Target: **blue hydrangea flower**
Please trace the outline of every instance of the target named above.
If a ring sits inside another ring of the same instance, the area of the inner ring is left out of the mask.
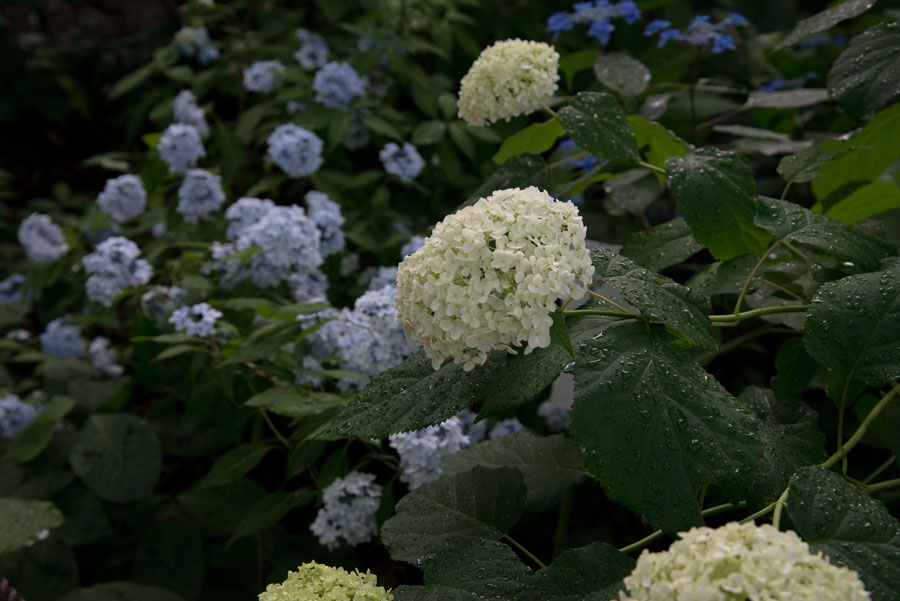
[[[132,174],[126,174],[107,180],[103,189],[97,198],[97,202],[101,209],[112,219],[116,222],[121,223],[143,213],[146,205],[147,195],[140,177]]]
[[[546,31],[552,34],[554,40],[558,39],[559,35],[564,32],[572,30],[574,28],[574,24],[569,17],[569,13],[562,11],[552,13],[547,21]]]
[[[181,307],[175,310],[167,321],[175,326],[176,331],[184,333],[188,335],[205,337],[210,336],[215,332],[216,322],[223,314],[205,302],[203,302],[187,307]]]
[[[339,545],[339,539],[343,538],[351,547],[371,541],[377,532],[376,516],[382,495],[381,487],[375,483],[375,475],[356,472],[352,472],[343,478],[337,478],[323,490],[323,505],[310,527],[311,532],[317,536],[320,543],[330,550],[335,550]]]
[[[425,241],[424,237],[417,235],[411,237],[409,242],[402,247],[400,253],[402,259],[409,255],[415,252],[424,245]]]
[[[179,201],[175,211],[181,214],[187,223],[196,223],[199,219],[219,210],[225,201],[225,194],[222,188],[220,176],[201,169],[191,169],[187,173],[183,182],[178,190]]]
[[[88,348],[88,354],[91,360],[93,367],[110,375],[117,376],[122,375],[124,368],[117,364],[118,356],[116,350],[110,347],[111,342],[108,338],[101,336],[97,336],[90,344]]]
[[[340,252],[345,244],[344,234],[341,228],[345,221],[341,213],[340,205],[330,199],[327,194],[316,191],[310,191],[305,196],[309,217],[320,231],[320,252],[323,257]]]
[[[284,66],[279,60],[256,61],[243,71],[243,84],[245,89],[251,92],[255,92],[266,93],[270,92],[280,84],[281,75],[285,70]]]
[[[663,47],[667,42],[672,41],[683,41],[684,37],[680,31],[676,29],[672,28],[666,30],[661,33],[658,42],[658,47]]]
[[[217,59],[219,55],[218,49],[213,46],[210,39],[208,31],[205,27],[194,27],[184,26],[175,34],[175,38],[176,47],[181,54],[188,57],[195,57],[198,63],[202,65],[207,65]]]
[[[14,439],[32,421],[42,412],[43,408],[23,401],[16,395],[12,394],[8,394],[0,398],[0,439]]]
[[[314,75],[313,87],[316,92],[316,101],[328,107],[344,110],[348,108],[351,101],[365,93],[365,82],[347,62],[333,61],[328,63]]]
[[[733,13],[714,25],[711,21],[709,15],[696,15],[690,24],[683,32],[671,27],[669,21],[657,20],[652,22],[644,29],[644,35],[650,36],[659,33],[658,47],[663,47],[668,41],[679,40],[693,45],[702,46],[710,45],[713,53],[718,54],[730,50],[736,50],[735,38],[725,31],[735,26],[745,26],[749,23],[741,14]]]
[[[76,359],[82,357],[85,353],[85,344],[80,335],[80,331],[77,326],[69,324],[69,315],[50,321],[45,330],[40,336],[41,346],[43,352],[59,359]]]
[[[327,302],[328,281],[327,276],[318,269],[298,269],[298,271],[290,274],[287,278],[287,282],[292,291],[293,296],[296,302],[300,303],[323,302]]]
[[[167,224],[165,220],[161,220],[156,223],[152,226],[151,231],[154,237],[159,238],[167,233]]]
[[[712,52],[715,54],[719,54],[728,50],[736,50],[735,40],[731,35],[721,34],[716,36],[713,40]]]
[[[468,438],[471,446],[485,439],[487,435],[487,422],[484,420],[476,422],[477,414],[469,409],[464,409],[455,416],[460,422],[464,433]]]
[[[587,35],[596,38],[601,44],[605,45],[609,43],[611,34],[616,29],[611,20],[622,18],[630,25],[640,20],[642,16],[637,4],[632,0],[623,0],[615,5],[607,0],[593,0],[574,4],[572,13],[562,12],[553,13],[547,20],[547,30],[556,39],[562,32],[570,30],[577,24],[588,25]]]
[[[732,13],[721,22],[723,23],[735,26],[749,26],[749,21],[745,17],[737,13]]]
[[[667,20],[657,19],[650,22],[645,28],[642,34],[646,36],[651,36],[661,32],[670,28],[671,22]]]
[[[144,314],[160,328],[167,322],[167,318],[174,310],[183,305],[187,297],[187,290],[180,287],[157,286],[142,295],[141,300],[141,308]]]
[[[400,458],[401,480],[413,490],[424,484],[438,479],[442,472],[443,458],[458,451],[471,443],[463,431],[462,424],[456,416],[438,425],[411,432],[390,435],[389,445],[397,451]]]
[[[367,269],[360,278],[360,280],[368,279],[367,290],[377,290],[386,286],[396,286],[397,266],[380,266],[371,270]]]
[[[488,436],[490,440],[495,440],[524,429],[524,425],[516,418],[510,418],[498,422],[490,431]]]
[[[343,145],[347,148],[353,150],[361,148],[367,145],[370,141],[370,137],[367,130],[362,122],[358,119],[353,119],[349,132],[343,142]]]
[[[602,45],[606,45],[609,43],[612,32],[615,30],[615,26],[608,21],[602,20],[597,20],[590,25],[587,31],[587,36],[596,38]]]
[[[109,307],[120,294],[127,289],[147,284],[152,275],[152,269],[148,262],[140,257],[141,251],[135,243],[123,237],[116,236],[109,238],[98,244],[93,252],[83,257],[82,262],[89,277],[86,283],[86,293],[88,298]]]
[[[199,132],[194,126],[180,123],[176,123],[168,126],[160,138],[157,147],[160,158],[168,164],[170,173],[183,174],[196,165],[200,158],[207,155]]]
[[[642,13],[634,0],[624,0],[618,3],[617,8],[619,15],[624,18],[625,22],[630,25],[642,19]]]
[[[321,68],[326,64],[329,51],[328,45],[322,36],[316,33],[303,29],[298,29],[296,33],[297,39],[301,42],[301,46],[293,55],[304,70],[313,70]]]
[[[227,209],[225,215],[229,222],[226,234],[229,239],[234,240],[248,227],[256,223],[273,208],[276,206],[272,200],[247,197],[243,197],[239,199]]]
[[[292,271],[313,269],[321,265],[323,260],[320,250],[320,242],[321,234],[312,220],[308,218],[302,207],[293,206],[274,206],[256,222],[240,231],[234,246],[239,252],[256,246],[261,250],[251,256],[248,262],[248,269],[252,280],[258,287],[271,287],[286,279]]]
[[[204,111],[200,108],[194,95],[191,90],[182,90],[175,98],[173,104],[173,118],[176,123],[181,123],[194,126],[202,137],[206,137],[210,131],[209,127],[206,121]]]
[[[561,432],[569,430],[571,426],[571,408],[565,408],[553,403],[552,399],[547,399],[538,406],[537,413],[540,417],[543,417],[549,429],[555,432]]]
[[[396,176],[405,183],[409,183],[418,176],[424,167],[425,163],[415,146],[406,141],[401,148],[396,142],[388,142],[379,153],[379,157],[383,165],[386,172]]]
[[[322,156],[323,142],[316,134],[311,131],[288,122],[277,127],[268,138],[268,154],[277,165],[291,177],[296,178],[308,176],[317,171],[323,161]]]
[[[597,159],[591,155],[583,158],[571,161],[572,164],[586,171],[593,169],[597,164]],[[565,138],[560,143],[558,149],[565,156],[570,156],[578,152],[570,152],[577,148],[575,142],[569,138]]]
[[[47,215],[35,212],[28,216],[20,225],[18,232],[18,240],[23,247],[29,261],[40,263],[52,262],[66,254],[69,248],[62,231]]]
[[[24,291],[24,285],[25,277],[21,274],[12,274],[0,282],[0,304],[9,303],[17,303],[26,301],[27,297]]]

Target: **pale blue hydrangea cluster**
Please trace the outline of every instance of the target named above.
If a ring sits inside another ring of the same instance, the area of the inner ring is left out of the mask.
[[[23,342],[31,338],[31,334],[27,329],[20,328],[9,331],[4,338],[18,342]]]
[[[736,50],[735,39],[728,31],[737,26],[745,26],[749,24],[746,18],[737,13],[733,13],[716,24],[711,23],[709,15],[696,15],[690,24],[683,32],[671,27],[670,21],[657,19],[649,23],[643,32],[646,37],[659,33],[658,46],[663,47],[668,42],[674,40],[680,41],[697,46],[706,46],[711,44],[712,53],[716,54]]]
[[[145,259],[140,258],[141,252],[137,244],[123,237],[117,236],[106,239],[96,246],[94,252],[83,257],[82,261],[86,273],[90,275],[86,283],[86,291],[88,298],[110,307],[117,296],[127,289],[145,285],[152,277],[152,268]]]
[[[85,353],[85,344],[81,337],[79,328],[69,323],[70,316],[64,316],[50,322],[40,337],[42,351],[47,354],[59,359],[76,359],[82,357]]]
[[[577,147],[574,141],[570,138],[565,138],[560,143],[557,150],[562,153],[564,157],[572,156],[581,152]],[[569,161],[569,163],[585,171],[589,171],[595,167],[598,162],[596,158],[592,156],[588,156],[583,158]]]
[[[25,276],[21,274],[12,274],[0,282],[0,304],[24,302],[27,298],[24,289]]]
[[[184,305],[187,297],[187,289],[180,287],[157,286],[144,293],[141,297],[141,308],[144,314],[159,328],[163,327],[171,313],[176,309]]]
[[[132,174],[127,174],[106,180],[104,188],[97,197],[97,204],[114,222],[121,223],[133,218],[144,212],[147,200],[147,194],[140,177]]]
[[[348,63],[340,61],[333,61],[328,63],[314,75],[313,87],[316,93],[316,101],[327,107],[346,110],[354,99],[361,96],[365,93],[365,82]]]
[[[376,515],[382,495],[381,487],[375,483],[375,475],[366,473],[352,472],[343,478],[337,478],[323,490],[323,505],[310,527],[311,532],[317,536],[320,543],[330,550],[335,550],[339,545],[339,539],[343,538],[351,547],[371,541],[377,532]]]
[[[414,235],[410,238],[409,242],[402,247],[400,253],[402,258],[412,254],[422,247],[425,243],[425,238],[418,235]]]
[[[109,375],[118,376],[124,372],[124,368],[117,363],[118,359],[118,354],[115,349],[111,348],[111,342],[107,337],[99,336],[92,340],[88,348],[88,353],[93,367]]]
[[[323,257],[340,252],[344,248],[345,240],[342,228],[345,221],[341,213],[340,205],[330,199],[327,194],[316,191],[310,191],[305,196],[306,205],[309,217],[320,231],[320,252]]]
[[[272,160],[276,164],[291,177],[296,178],[308,176],[318,170],[322,163],[322,156],[323,142],[314,132],[288,122],[277,127],[268,138],[268,154]]]
[[[224,315],[220,312],[205,302],[201,302],[191,306],[181,307],[175,310],[169,318],[169,323],[173,324],[176,331],[184,333],[188,335],[205,337],[210,336],[215,332],[217,320]]]
[[[571,408],[566,408],[556,404],[551,399],[547,399],[538,406],[537,411],[538,416],[543,417],[550,431],[561,432],[569,430],[571,426]]]
[[[322,67],[326,64],[329,50],[327,43],[322,36],[314,32],[304,29],[298,29],[296,32],[297,39],[301,42],[301,46],[293,55],[303,69],[308,70],[318,69]]]
[[[198,63],[202,65],[206,65],[212,62],[219,57],[219,50],[212,45],[208,31],[204,26],[196,27],[184,26],[176,33],[174,38],[177,50],[184,56],[191,57],[195,57]]]
[[[510,418],[499,421],[490,431],[487,437],[491,440],[496,440],[524,429],[524,425],[516,418]]]
[[[362,284],[368,282],[367,290],[377,290],[385,286],[396,286],[397,266],[380,266],[375,268],[366,268],[359,278],[359,283]]]
[[[25,251],[28,260],[37,263],[43,263],[55,261],[67,253],[69,248],[62,231],[48,216],[41,213],[35,212],[28,216],[20,225],[18,232],[18,239]]]
[[[350,150],[355,150],[366,146],[370,141],[370,137],[367,130],[361,120],[357,119],[353,119],[350,130],[343,142],[343,145]]]
[[[226,198],[222,188],[221,177],[208,171],[200,169],[192,169],[187,172],[184,180],[178,190],[179,201],[175,210],[182,215],[185,221],[189,223],[195,223],[200,219],[220,209],[224,203]]]
[[[327,276],[318,269],[307,269],[290,274],[286,280],[296,302],[300,303],[327,302],[328,281]]]
[[[157,146],[157,151],[161,159],[167,163],[170,172],[179,174],[183,174],[196,165],[200,158],[207,155],[199,132],[194,126],[181,123],[175,123],[168,126],[161,136]]]
[[[452,417],[443,423],[407,433],[399,433],[391,435],[389,441],[390,446],[396,450],[400,458],[401,480],[413,490],[428,482],[436,480],[441,476],[444,457],[457,452],[470,444],[470,439],[463,431],[462,423],[458,417]]]
[[[196,96],[189,90],[182,90],[175,98],[173,104],[173,118],[175,122],[190,125],[196,128],[201,137],[206,137],[210,131],[203,109],[198,106]]]
[[[632,0],[623,0],[615,4],[605,0],[593,0],[574,4],[572,12],[559,11],[552,14],[547,20],[547,32],[552,33],[554,41],[562,33],[573,29],[576,24],[583,25],[588,25],[587,35],[596,39],[603,45],[608,45],[612,32],[616,29],[611,20],[622,18],[630,25],[640,20],[642,16],[637,4]]]
[[[13,439],[35,418],[41,413],[43,408],[23,401],[16,394],[8,394],[0,398],[0,439]]]
[[[406,142],[401,146],[394,142],[389,142],[380,150],[379,157],[386,172],[396,176],[405,183],[409,183],[419,175],[424,167],[425,163],[415,146],[408,142]]]
[[[251,92],[268,93],[275,89],[281,83],[281,76],[285,69],[284,65],[279,60],[256,61],[242,71],[244,89]]]
[[[484,440],[487,436],[487,422],[483,420],[476,422],[477,414],[469,409],[464,409],[457,414],[455,418],[459,419],[463,429],[463,433],[468,437],[470,446]]]

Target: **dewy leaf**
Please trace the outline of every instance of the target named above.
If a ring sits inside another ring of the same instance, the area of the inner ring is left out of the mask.
[[[787,183],[802,183],[811,181],[819,177],[819,170],[823,163],[832,159],[846,151],[826,151],[815,146],[805,149],[795,154],[783,157],[777,166],[777,171]]]
[[[829,97],[827,89],[809,88],[791,90],[776,92],[761,92],[757,91],[751,92],[747,100],[741,110],[748,110],[768,108],[798,108],[812,105],[827,101]]]
[[[600,542],[596,542],[586,547],[567,550],[558,556],[551,565],[537,572],[533,577],[534,584],[533,589],[526,592],[523,599],[529,601],[607,601],[618,598],[618,592],[623,589],[622,581],[634,568],[635,560],[608,544]]]
[[[683,157],[671,157],[666,160],[667,181],[678,206],[691,229],[696,240],[710,250],[714,257],[723,260],[750,253],[761,256],[771,237],[768,232],[754,224],[754,217],[758,210],[755,194],[755,182],[749,169],[735,154],[706,148],[691,153]]]
[[[197,491],[229,483],[239,478],[254,468],[273,447],[266,442],[259,441],[251,443],[241,444],[218,457],[208,473],[196,485]]]
[[[800,21],[795,27],[792,32],[774,47],[773,51],[780,50],[800,41],[809,36],[824,31],[845,20],[856,17],[869,9],[875,4],[876,0],[847,0],[847,1]]]
[[[861,488],[848,482],[838,474],[821,467],[807,467],[799,470],[792,479],[788,496],[787,511],[796,530],[809,544],[813,552],[821,552],[833,563],[846,566],[858,573],[873,601],[897,601],[897,584],[900,580],[900,522],[893,518],[885,506],[873,498]]]
[[[597,58],[593,65],[594,72],[598,80],[606,87],[626,97],[631,98],[637,96],[645,91],[650,80],[651,76],[650,70],[642,63],[626,54],[613,52],[604,54]]]
[[[776,375],[771,379],[771,386],[777,398],[783,400],[797,397],[808,385],[810,381],[815,374],[817,366],[815,361],[809,356],[804,347],[802,339],[798,337],[793,337],[787,339],[780,347],[775,358]]]
[[[849,195],[826,210],[825,215],[844,224],[851,225],[873,216],[889,210],[900,208],[900,187],[894,181],[876,181],[855,190]]]
[[[580,92],[573,99],[570,105],[560,110],[558,118],[566,131],[579,147],[600,158],[634,161],[640,160],[633,131],[616,99],[611,94],[592,92]]]
[[[703,249],[701,245],[694,239],[690,228],[682,217],[678,217],[669,221],[635,233],[631,237],[621,250],[621,254],[652,271],[661,271],[667,268],[680,263]]]
[[[878,23],[850,41],[849,45],[835,62],[827,77],[828,92],[834,97],[848,116],[858,118],[876,111],[894,101],[900,93],[900,23],[899,22]]]
[[[512,157],[525,153],[541,153],[549,149],[555,144],[556,140],[564,135],[565,131],[556,117],[546,122],[533,124],[505,139],[497,153],[493,157],[493,161],[498,164],[503,164]]]
[[[553,322],[550,329],[551,343],[558,345],[566,351],[570,356],[574,358],[574,352],[565,322],[565,317],[562,311],[558,309],[551,314]]]
[[[520,517],[526,500],[526,486],[519,471],[513,468],[490,469],[476,467],[469,472],[444,477],[413,490],[397,504],[395,515],[382,526],[381,535],[393,558],[419,565],[431,560],[456,537],[475,537],[498,541]]]
[[[539,155],[529,153],[516,156],[510,159],[485,179],[484,183],[475,190],[457,209],[474,204],[480,198],[486,197],[495,191],[515,187],[524,188],[532,185],[544,190],[549,190],[552,183],[552,175],[545,160]]]
[[[59,526],[64,522],[64,516],[52,502],[40,500],[7,499],[0,499],[0,548],[0,554],[4,554],[32,543],[47,536],[49,529]]]
[[[153,490],[161,468],[162,456],[159,441],[145,420],[129,414],[105,414],[91,416],[87,422],[69,456],[69,460],[73,470],[99,498],[112,502],[124,502],[140,500],[149,497]]]
[[[716,348],[719,344],[713,334],[708,315],[710,311],[710,299],[670,279],[639,266],[629,259],[603,248],[594,248],[591,253],[595,269],[594,280],[603,282],[618,290],[626,300],[648,318],[660,322],[705,348]]]
[[[630,115],[626,117],[635,134],[637,147],[643,151],[649,163],[662,168],[665,164],[665,160],[672,156],[683,156],[688,154],[688,150],[683,142],[663,126],[656,122],[649,121],[640,115]],[[662,183],[664,177],[660,174],[656,174]]]
[[[527,488],[527,506],[539,510],[549,509],[557,503],[569,485],[577,481],[585,475],[583,454],[570,439],[562,435],[538,437],[526,430],[494,440],[487,440],[445,457],[443,464],[443,474],[452,475],[466,472],[477,466],[489,468],[514,467],[520,471]]]
[[[824,284],[810,303],[806,325],[805,345],[810,356],[824,364],[827,372],[833,376],[832,382],[838,382],[827,391],[833,399],[840,399],[842,391],[833,387],[855,380],[871,386],[879,386],[900,376],[900,265],[885,271],[855,275]]]

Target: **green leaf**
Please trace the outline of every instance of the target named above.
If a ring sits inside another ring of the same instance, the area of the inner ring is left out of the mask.
[[[598,81],[608,88],[627,98],[633,98],[643,93],[646,89],[651,77],[650,71],[644,64],[628,55],[621,53],[613,52],[604,54],[597,58],[593,65],[593,69]]]
[[[777,398],[783,400],[794,398],[805,390],[816,371],[816,362],[809,356],[804,347],[802,339],[798,337],[793,337],[787,339],[780,347],[775,358],[776,375],[771,379],[771,386]]]
[[[99,498],[112,502],[124,502],[140,500],[149,497],[153,490],[161,468],[162,456],[158,439],[144,420],[133,415],[121,414],[91,415],[88,420],[69,456],[72,469]]]
[[[755,198],[755,182],[749,169],[736,155],[710,148],[705,148],[681,157],[671,157],[666,160],[667,182],[678,205],[696,240],[710,250],[714,257],[723,260],[750,253],[760,255],[764,252],[771,237],[766,231],[754,224],[753,220],[758,208]]]
[[[662,168],[665,164],[666,159],[673,156],[683,156],[688,154],[688,150],[683,142],[663,126],[656,122],[650,121],[638,115],[629,115],[627,119],[635,133],[637,146],[643,151],[649,163]],[[657,174],[660,178],[662,182],[662,174]]]
[[[303,417],[311,415],[317,415],[347,406],[347,398],[338,394],[313,392],[309,393],[303,393],[292,387],[273,387],[248,399],[245,404],[252,407],[262,407],[278,415],[289,417]]]
[[[478,199],[489,196],[493,191],[515,187],[524,188],[530,186],[535,186],[543,190],[550,190],[552,183],[552,175],[544,159],[538,155],[530,154],[523,154],[512,158],[486,178],[483,184],[479,186],[459,208],[474,204]]]
[[[833,563],[846,566],[856,572],[862,580],[873,601],[895,601],[897,597],[897,584],[900,580],[900,522],[893,518],[885,506],[871,497],[861,488],[848,482],[837,474],[821,467],[808,467],[799,470],[791,481],[786,510],[800,536],[809,543],[812,552],[821,552]]]
[[[396,141],[403,143],[404,141],[403,137],[399,130],[392,124],[377,116],[370,114],[363,114],[361,120],[366,128],[375,133],[391,138]]]
[[[607,601],[618,598],[618,592],[623,589],[622,580],[632,572],[636,561],[608,544],[600,542],[596,542],[586,547],[568,550],[559,555],[550,566],[537,572],[533,577],[534,586],[521,598],[528,601]]]
[[[798,42],[811,35],[824,31],[845,20],[856,17],[869,9],[875,4],[876,0],[847,0],[847,1],[800,21],[795,27],[792,32],[774,47],[773,51],[780,50]]]
[[[157,585],[176,592],[188,599],[194,599],[201,590],[205,573],[205,563],[202,538],[188,525],[177,520],[164,518],[157,521],[147,529],[134,555],[133,570],[135,580],[147,584]]]
[[[78,587],[78,565],[72,549],[62,543],[56,536],[52,535],[46,539],[38,541],[30,545],[0,556],[0,573],[17,591],[20,599],[27,599],[31,601],[55,601]]]
[[[316,496],[316,492],[311,490],[302,490],[292,493],[281,491],[269,494],[264,497],[251,507],[247,508],[245,518],[240,522],[226,545],[226,548],[238,540],[274,526],[294,507],[302,506],[312,501]]]
[[[847,151],[826,151],[814,146],[792,155],[785,156],[778,164],[777,171],[787,183],[802,183],[812,181],[819,177],[819,169],[824,163]]]
[[[452,140],[460,150],[469,160],[474,162],[476,159],[476,149],[474,143],[468,133],[467,128],[462,122],[451,122],[448,127],[448,131],[449,135]]]
[[[220,365],[225,365],[247,361],[254,361],[262,359],[269,359],[276,355],[280,348],[286,344],[294,341],[304,328],[303,323],[293,320],[285,322],[270,323],[255,330],[237,349],[229,358],[221,362]]]
[[[488,468],[513,467],[520,471],[527,488],[527,506],[538,511],[550,509],[558,502],[568,486],[585,476],[583,454],[570,439],[562,435],[537,436],[525,430],[494,440],[483,441],[444,458],[443,471],[445,475],[454,475],[466,472],[477,466]]]
[[[660,322],[705,348],[716,348],[718,344],[707,316],[711,309],[709,298],[656,273],[639,266],[629,259],[602,248],[591,249],[592,260],[595,268],[594,280],[603,282],[614,288],[647,318]]]
[[[442,478],[434,482],[427,483],[407,494],[396,506],[396,514],[382,525],[381,537],[388,548],[392,558],[420,565],[432,559],[457,537],[476,537],[498,541],[520,517],[526,500],[526,487],[519,472],[512,468],[487,469],[476,466],[472,471]]]
[[[440,141],[443,137],[446,131],[446,124],[441,121],[425,121],[417,125],[413,132],[411,138],[412,145],[421,146],[434,144]]]
[[[886,211],[900,208],[900,187],[894,181],[875,181],[858,189],[826,210],[825,215],[847,225],[851,225]]]
[[[72,486],[65,489],[56,499],[56,503],[65,516],[67,521],[53,534],[60,537],[66,544],[74,546],[88,544],[113,534],[102,504],[97,498],[84,487],[80,486]]]
[[[653,271],[661,271],[667,268],[681,263],[704,248],[694,240],[690,227],[683,218],[679,217],[669,221],[635,233],[631,237],[621,250],[621,254],[633,260],[637,263]]]
[[[48,529],[60,526],[64,521],[63,515],[54,504],[48,501],[14,499],[0,499],[0,514],[3,518],[0,522],[0,554],[7,553],[46,537]]]
[[[197,345],[191,345],[183,344],[181,345],[176,345],[165,349],[156,356],[153,360],[153,362],[157,362],[172,358],[189,352],[204,351],[204,347]]]
[[[246,517],[248,508],[256,504],[265,496],[266,492],[258,483],[245,478],[241,478],[215,488],[188,490],[178,495],[178,503],[187,509],[196,524],[209,531],[221,535],[230,535]]]
[[[149,63],[126,75],[116,82],[110,90],[109,95],[110,100],[116,99],[134,89],[141,84],[155,72],[155,66],[153,63]]]
[[[238,117],[233,128],[234,133],[241,143],[245,145],[250,144],[259,128],[260,122],[269,115],[275,112],[273,104],[269,102],[265,102],[251,107],[243,111]]]
[[[850,41],[849,45],[836,60],[826,78],[829,92],[837,101],[846,114],[853,118],[858,118],[873,113],[894,101],[900,93],[900,24],[896,22],[878,23]]]
[[[31,421],[7,447],[7,456],[17,462],[26,463],[37,457],[47,446],[53,438],[57,424],[75,405],[75,400],[65,397],[53,397],[40,414]]]
[[[834,379],[831,386],[826,385],[829,396],[837,401],[842,395],[841,388],[848,382],[855,380],[870,386],[879,386],[893,379],[900,378],[900,308],[900,265],[886,271],[854,275],[822,285],[810,304],[806,325],[805,344],[810,356],[823,364],[826,370]]]
[[[574,76],[579,72],[591,68],[599,55],[598,51],[591,49],[585,49],[562,57],[559,62],[559,69],[566,78],[567,88],[571,89],[573,84]]]
[[[183,597],[163,588],[130,582],[109,582],[75,590],[59,599],[59,601],[185,601]]]
[[[265,442],[260,441],[251,443],[242,444],[228,451],[217,459],[206,476],[199,480],[196,486],[196,490],[202,490],[227,484],[239,478],[257,466],[266,454],[275,447]]]
[[[551,342],[558,345],[566,351],[570,356],[574,358],[574,350],[571,343],[565,323],[565,318],[562,310],[556,310],[551,315],[553,322],[550,329]]]
[[[493,157],[493,161],[498,164],[503,164],[512,157],[525,153],[541,153],[551,148],[559,138],[566,134],[557,117],[546,122],[533,124],[505,139],[497,153]]]
[[[771,92],[752,91],[741,110],[766,109],[788,109],[806,107],[824,102],[829,99],[828,90],[815,88],[805,88],[801,89]]]
[[[639,161],[640,157],[636,144],[635,135],[621,108],[615,98],[611,94],[592,92],[580,92],[573,99],[570,105],[560,110],[558,117],[561,124],[577,145],[599,158],[615,159],[629,161]]]

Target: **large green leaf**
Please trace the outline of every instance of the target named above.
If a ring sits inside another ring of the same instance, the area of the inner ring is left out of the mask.
[[[123,502],[139,500],[150,497],[161,469],[162,457],[159,441],[144,419],[128,414],[103,414],[90,417],[70,455],[69,460],[73,470],[98,497],[111,502]]]
[[[303,393],[292,387],[273,387],[248,399],[245,404],[251,407],[259,407],[264,408],[276,414],[288,417],[303,417],[311,415],[317,415],[341,408],[347,405],[348,398],[339,394],[319,392]]]
[[[596,248],[591,251],[592,259],[595,269],[594,280],[605,283],[619,291],[624,298],[647,318],[660,322],[705,348],[715,348],[719,345],[713,334],[708,315],[710,311],[709,298],[656,273],[639,266],[627,258],[602,248]]]
[[[517,187],[522,188],[530,186],[535,186],[543,190],[549,190],[552,183],[552,175],[545,160],[539,155],[529,153],[516,156],[507,161],[489,176],[485,180],[458,208],[474,204],[478,199],[489,196],[493,191]]]
[[[611,52],[599,56],[593,64],[593,70],[598,80],[606,87],[628,98],[632,98],[644,92],[651,78],[650,70],[638,60],[624,53]]]
[[[557,503],[569,485],[577,481],[585,475],[583,454],[568,437],[558,435],[539,437],[526,430],[494,440],[484,441],[443,458],[443,472],[448,475],[464,473],[479,465],[486,468],[513,467],[520,471],[527,488],[527,507],[539,510],[549,509]]]
[[[854,380],[870,386],[879,386],[900,376],[900,265],[886,271],[856,275],[824,284],[810,303],[806,325],[805,345],[810,356],[822,363],[831,377],[826,379],[829,396],[839,400],[843,394],[842,388]]]
[[[800,183],[812,181],[818,177],[821,165],[846,151],[826,151],[814,146],[782,158],[776,170],[787,183]]]
[[[858,16],[873,6],[877,0],[847,0],[847,1],[802,20],[796,25],[792,32],[774,47],[772,51],[782,49],[802,40],[807,37],[826,30],[845,20]]]
[[[504,140],[500,148],[493,158],[495,163],[502,164],[512,157],[525,153],[541,153],[551,148],[559,138],[564,135],[565,131],[556,117],[546,122],[533,124],[523,129]]]
[[[611,94],[592,92],[580,92],[573,99],[570,105],[560,110],[558,118],[566,131],[579,147],[600,158],[636,161],[640,160],[633,131],[616,99]]]
[[[649,163],[662,168],[665,164],[666,159],[673,156],[683,156],[688,154],[688,150],[683,142],[663,126],[656,122],[650,121],[639,115],[628,115],[627,119],[635,134],[637,147],[644,153]],[[664,177],[660,174],[656,174],[662,183]]]
[[[168,590],[154,586],[129,582],[110,582],[72,591],[58,601],[184,601],[184,598]]]
[[[513,468],[488,469],[476,466],[469,472],[444,477],[413,490],[397,504],[396,515],[383,524],[381,535],[393,558],[419,565],[431,560],[454,539],[460,537],[475,537],[498,541],[520,517],[526,500],[526,486],[519,471]]]
[[[618,591],[623,589],[622,581],[634,568],[635,560],[607,544],[600,542],[596,542],[588,546],[577,549],[567,550],[554,560],[553,564],[537,572],[533,577],[534,585],[522,598],[528,601],[607,601],[618,598]]]
[[[824,102],[828,100],[828,93],[826,89],[809,88],[772,92],[752,91],[742,109],[744,110],[761,109],[788,109],[799,108]]]
[[[777,398],[781,400],[797,397],[806,388],[816,371],[816,362],[809,356],[804,347],[802,339],[798,337],[793,337],[787,339],[780,347],[775,358],[776,375],[771,379],[771,386]]]
[[[242,444],[230,450],[217,458],[207,474],[197,482],[196,489],[200,490],[220,486],[231,482],[239,478],[257,466],[266,454],[274,448],[270,443],[262,441]]]
[[[835,62],[827,78],[829,92],[849,116],[856,118],[872,113],[894,101],[900,93],[900,24],[894,22],[877,24],[852,39],[849,45]]]
[[[205,572],[205,562],[202,538],[186,524],[170,519],[161,519],[148,528],[134,555],[133,568],[134,577],[137,581],[170,589],[189,599],[195,598],[201,589]]]
[[[671,157],[666,160],[667,181],[674,197],[697,242],[705,246],[717,258],[723,260],[750,253],[762,255],[771,237],[766,231],[754,224],[754,217],[758,210],[755,194],[755,182],[749,169],[735,154],[706,148],[691,153],[683,157]]]
[[[873,216],[889,210],[900,208],[900,187],[894,181],[876,181],[857,189],[848,196],[830,207],[824,214],[844,224],[851,225]]]
[[[5,498],[0,500],[0,514],[3,518],[0,522],[0,554],[4,554],[32,543],[47,535],[47,530],[61,525],[64,521],[63,515],[54,504],[48,501],[13,499]]]
[[[703,249],[694,239],[690,228],[684,218],[679,217],[666,222],[638,232],[633,235],[621,250],[621,254],[633,260],[637,263],[653,271],[661,271],[667,268],[680,263]]]
[[[873,601],[896,601],[900,572],[900,522],[893,518],[886,507],[874,499],[861,488],[850,483],[837,474],[821,467],[807,467],[799,470],[791,481],[787,504],[787,511],[796,530],[809,544],[813,552],[821,551],[833,564],[844,565],[858,573]]]

